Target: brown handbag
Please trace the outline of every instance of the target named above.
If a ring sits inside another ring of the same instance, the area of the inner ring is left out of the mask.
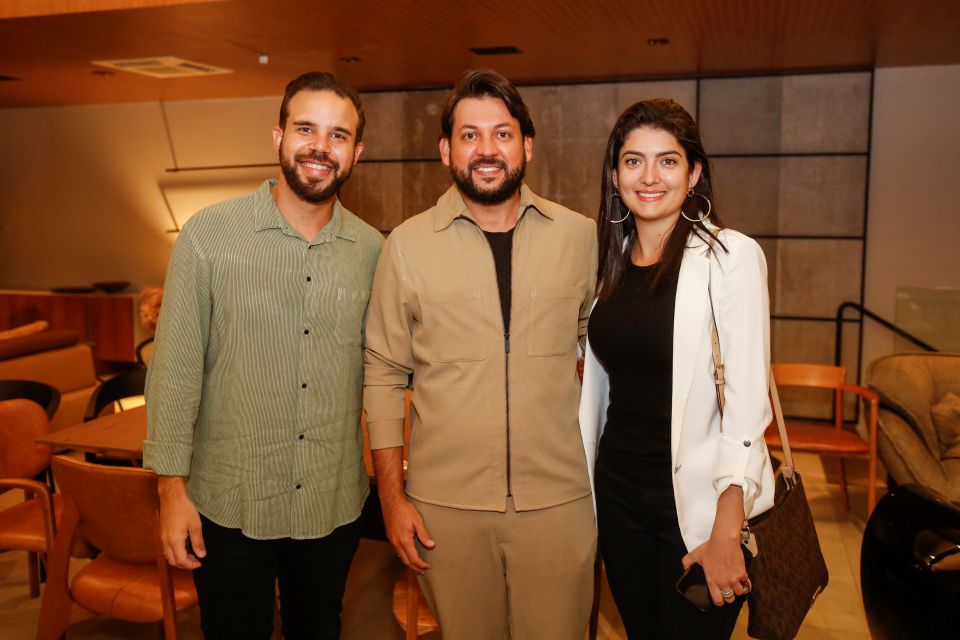
[[[782,444],[785,460],[777,473],[774,504],[768,511],[744,522],[741,536],[743,544],[753,555],[749,568],[751,590],[748,595],[748,636],[765,640],[785,640],[795,638],[807,613],[828,583],[828,573],[800,476],[793,461],[776,384],[771,371],[768,375],[770,396]],[[708,292],[713,320],[711,332],[716,389],[721,418],[721,432],[724,403],[724,375],[710,281],[708,275]]]

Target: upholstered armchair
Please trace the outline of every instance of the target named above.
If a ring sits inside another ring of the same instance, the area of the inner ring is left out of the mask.
[[[880,396],[878,453],[893,480],[898,484],[918,483],[932,489],[953,501],[960,501],[960,354],[928,353],[902,353],[879,358],[870,365],[866,381]]]

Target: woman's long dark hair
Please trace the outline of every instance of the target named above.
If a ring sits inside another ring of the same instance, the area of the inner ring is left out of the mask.
[[[610,135],[605,153],[601,185],[601,198],[598,222],[599,257],[597,286],[599,300],[607,299],[620,287],[633,245],[637,238],[637,229],[632,215],[617,195],[612,176],[617,169],[620,153],[627,136],[637,128],[648,127],[672,134],[684,150],[691,171],[697,162],[701,164],[701,173],[693,191],[713,201],[712,181],[709,162],[702,145],[698,128],[689,113],[673,100],[660,98],[638,102],[625,110],[619,117]],[[681,215],[666,241],[650,286],[656,289],[670,273],[678,272],[689,234],[694,231],[706,239],[717,238],[702,222],[692,223]],[[706,207],[706,201],[699,197],[685,199],[682,209],[690,217],[696,219]],[[715,205],[706,220],[716,227],[722,227]],[[625,217],[621,223],[610,222]]]

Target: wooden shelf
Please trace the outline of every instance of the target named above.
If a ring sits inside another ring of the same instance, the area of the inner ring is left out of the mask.
[[[78,331],[81,340],[93,342],[94,359],[106,361],[135,362],[136,333],[135,320],[138,316],[138,293],[99,294],[62,294],[38,291],[24,291],[2,290],[0,294],[0,330],[10,328],[39,320],[46,320],[51,328]]]

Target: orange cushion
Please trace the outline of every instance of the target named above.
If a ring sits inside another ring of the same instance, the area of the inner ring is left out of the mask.
[[[134,622],[154,622],[164,619],[159,582],[159,572],[155,564],[135,564],[115,560],[104,554],[82,568],[73,579],[71,591],[76,602],[85,608],[96,613]],[[174,595],[177,612],[197,605],[197,598],[191,572],[172,568],[173,573]]]
[[[846,455],[864,455],[869,454],[869,444],[860,438],[857,434],[831,426],[799,423],[787,423],[787,432],[791,448],[793,451],[823,454]],[[776,426],[772,425],[765,433],[765,440],[769,448],[782,448],[780,436]]]

